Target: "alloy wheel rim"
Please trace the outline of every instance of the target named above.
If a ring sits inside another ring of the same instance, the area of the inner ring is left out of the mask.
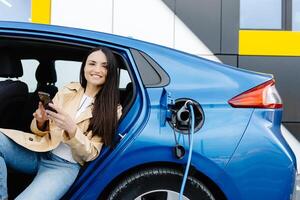
[[[142,194],[136,198],[134,199],[137,200],[149,200],[154,198],[155,196],[155,199],[164,200],[178,200],[179,198],[179,193],[171,190],[153,190]],[[183,200],[191,200],[185,196],[183,196]]]

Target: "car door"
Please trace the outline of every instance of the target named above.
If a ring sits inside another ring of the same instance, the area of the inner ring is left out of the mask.
[[[45,57],[50,58],[54,62],[58,62],[62,60],[78,61],[81,55],[93,47],[101,45],[111,48],[123,65],[120,69],[121,73],[122,90],[126,92],[127,85],[131,83],[131,88],[132,92],[131,97],[124,108],[123,116],[120,121],[119,128],[116,137],[118,144],[114,149],[104,148],[98,158],[84,167],[81,171],[80,175],[65,198],[75,198],[79,196],[85,195],[92,191],[94,196],[98,196],[101,191],[100,187],[104,188],[114,177],[106,178],[102,175],[107,173],[107,169],[115,169],[109,165],[122,156],[122,151],[129,145],[131,140],[141,131],[147,115],[147,111],[145,99],[145,93],[142,82],[140,78],[129,49],[124,46],[105,41],[105,36],[100,40],[95,36],[88,32],[83,32],[80,36],[75,34],[73,29],[65,29],[64,34],[58,33],[57,28],[46,27],[47,31],[39,27],[31,31],[31,25],[26,25],[28,28],[20,27],[16,27],[19,25],[3,23],[5,25],[0,24],[0,47],[14,49],[17,54],[25,59],[32,59],[37,55],[37,57]],[[99,180],[103,181],[100,185]],[[67,71],[62,70],[64,74]],[[73,53],[65,53],[71,51]]]

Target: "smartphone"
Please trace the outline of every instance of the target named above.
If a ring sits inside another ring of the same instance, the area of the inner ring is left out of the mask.
[[[43,105],[46,110],[51,110],[49,111],[57,112],[57,111],[49,106],[49,103],[53,103],[50,97],[50,94],[45,92],[39,91],[38,90],[38,94],[39,98]]]

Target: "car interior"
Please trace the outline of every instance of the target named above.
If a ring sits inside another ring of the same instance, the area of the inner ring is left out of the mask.
[[[38,91],[48,92],[52,99],[58,90],[63,86],[57,83],[66,77],[72,81],[79,82],[79,71],[83,57],[86,55],[93,46],[70,43],[64,43],[56,41],[51,42],[47,41],[19,38],[4,38],[0,37],[0,112],[2,117],[0,119],[0,127],[20,130],[30,132],[30,124],[33,117],[33,113],[37,108],[39,100]],[[123,108],[123,114],[120,120],[124,118],[134,100],[134,86],[132,76],[129,69],[129,63],[120,51],[113,49],[114,54],[116,59],[120,77],[119,92],[120,90],[120,103]],[[8,174],[8,182],[9,196],[15,198],[29,184],[33,177],[29,175],[20,174],[9,169]],[[76,62],[76,69],[72,66]],[[67,63],[66,68],[62,63]],[[69,77],[70,73],[74,77]]]

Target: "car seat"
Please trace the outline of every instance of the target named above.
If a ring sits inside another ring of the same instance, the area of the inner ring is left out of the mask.
[[[20,60],[14,55],[6,50],[0,50],[0,77],[8,79],[0,81],[0,128],[6,128],[19,129],[21,122],[20,118],[20,114],[25,104],[28,94],[28,88],[27,84],[19,80],[13,80],[10,78],[20,78],[23,74],[22,64]]]
[[[37,81],[37,85],[36,90],[28,95],[28,99],[27,99],[25,108],[24,109],[22,120],[23,121],[22,130],[25,131],[30,132],[30,124],[33,118],[32,114],[34,113],[38,106],[39,100],[38,91],[41,91],[49,93],[52,99],[54,97],[58,90],[58,89],[55,85],[57,78],[55,67],[53,62],[49,60],[39,60],[40,62],[36,70],[35,76]]]
[[[126,113],[129,107],[129,105],[133,95],[133,86],[132,82],[129,82],[126,87],[125,91],[120,91],[120,102],[123,108],[123,113]]]
[[[55,85],[55,84],[57,80],[57,76],[54,63],[53,61],[42,60],[37,68],[35,75],[38,83],[37,84],[36,92],[39,91],[41,91],[49,93],[52,99],[54,97],[58,90],[58,89]]]

